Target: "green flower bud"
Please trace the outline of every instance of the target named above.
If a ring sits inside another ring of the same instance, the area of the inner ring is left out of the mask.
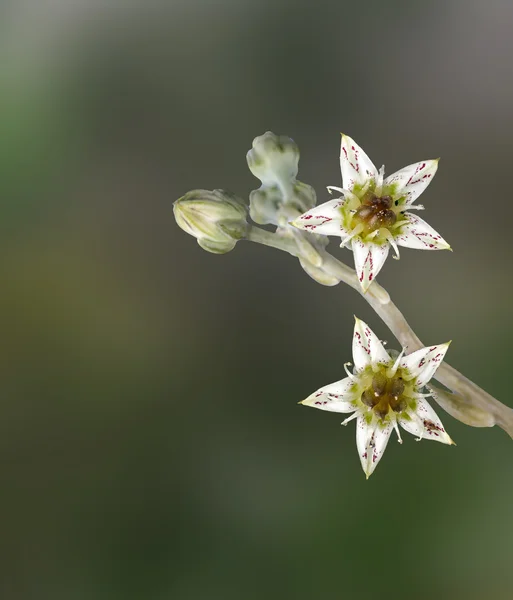
[[[257,178],[261,180],[264,186],[270,186],[277,185],[280,187],[287,186],[291,180],[295,180],[298,171],[299,153],[299,148],[292,139],[286,136],[278,136],[271,132],[266,133],[254,139],[251,150],[247,154],[247,159],[248,165],[251,171]]]
[[[232,250],[238,240],[242,239],[246,236],[248,225],[246,220],[248,209],[243,201],[229,192],[222,190],[191,190],[173,204],[173,209],[175,218],[178,225],[187,233],[197,238],[198,244],[207,251],[218,254],[223,254]]]
[[[268,187],[263,185],[258,189],[251,192],[250,197],[250,216],[257,224],[273,224],[278,226],[282,226],[293,219],[314,207],[316,203],[316,194],[314,189],[309,185],[296,180],[289,182],[289,193],[286,203],[284,200],[283,194],[280,188],[276,185]]]

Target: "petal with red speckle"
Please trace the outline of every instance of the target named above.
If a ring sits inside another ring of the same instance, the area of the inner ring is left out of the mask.
[[[343,188],[351,190],[355,184],[363,186],[368,180],[372,179],[376,180],[378,173],[377,169],[364,151],[350,137],[343,134],[341,142],[340,160]]]
[[[390,421],[384,424],[373,419],[369,425],[364,415],[360,415],[357,419],[356,432],[356,438],[357,448],[362,466],[367,478],[372,474],[383,455],[392,431],[393,427]]]
[[[356,274],[364,292],[365,292],[374,280],[381,269],[388,255],[390,246],[387,241],[381,245],[370,242],[364,243],[359,236],[352,239],[352,247],[354,255]]]
[[[355,317],[355,323],[352,348],[354,365],[357,371],[363,370],[368,366],[379,363],[386,364],[390,363],[391,359],[381,342],[366,323]]]
[[[415,414],[410,411],[410,419],[406,419],[400,416],[398,420],[400,424],[405,430],[422,439],[429,439],[450,445],[454,443],[445,430],[442,423],[437,415],[427,401],[423,399],[418,399]]]
[[[418,389],[422,388],[433,376],[441,363],[446,353],[450,343],[443,344],[430,347],[425,347],[402,358],[400,366],[408,371],[411,377],[416,379],[415,384]]]
[[[318,234],[325,235],[334,235],[342,237],[346,237],[350,233],[344,227],[342,223],[342,208],[345,203],[345,199],[342,198],[329,201],[308,211],[299,217],[292,223],[295,227]]]
[[[387,177],[384,183],[386,190],[386,186],[394,186],[394,199],[402,197],[405,197],[404,205],[412,204],[422,193],[427,187],[433,178],[438,168],[438,160],[426,160],[407,166]]]
[[[353,389],[358,387],[354,381],[348,377],[344,379],[328,385],[321,388],[300,403],[304,405],[333,412],[345,413],[354,412],[356,408],[352,401],[356,399],[358,390]]]
[[[396,243],[401,246],[417,249],[432,250],[439,250],[450,249],[450,245],[427,223],[422,219],[416,215],[407,212],[402,216],[409,222],[400,227],[400,233],[395,238]]]

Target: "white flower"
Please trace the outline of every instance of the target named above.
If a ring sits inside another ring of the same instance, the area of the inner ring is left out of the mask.
[[[430,439],[447,444],[453,444],[438,417],[425,398],[431,395],[421,393],[422,389],[433,376],[445,356],[449,343],[424,348],[405,356],[404,351],[395,358],[391,357],[377,337],[364,322],[356,318],[353,342],[354,373],[349,372],[347,363],[345,367],[348,376],[342,380],[321,388],[300,403],[327,411],[353,414],[341,424],[345,424],[356,418],[356,443],[362,466],[368,479],[382,457],[393,429],[397,431],[398,441],[402,443],[398,425],[419,439]]]
[[[353,249],[357,276],[365,292],[381,269],[392,245],[399,259],[398,245],[427,250],[451,249],[436,231],[422,219],[407,211],[425,208],[413,203],[429,184],[437,170],[438,160],[426,160],[406,167],[384,179],[384,166],[378,171],[364,151],[348,136],[342,135],[340,160],[343,188],[329,186],[328,191],[337,190],[343,197],[329,201],[306,212],[293,222],[296,227],[327,236],[338,236],[342,238],[341,245]]]

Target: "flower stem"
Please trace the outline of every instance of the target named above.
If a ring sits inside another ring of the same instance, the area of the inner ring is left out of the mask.
[[[447,363],[443,362],[435,373],[434,378],[451,390],[453,394],[436,389],[435,400],[451,415],[469,425],[480,427],[497,425],[503,429],[513,438],[513,409],[500,402]],[[354,270],[340,261],[324,250],[319,250],[319,254],[322,259],[322,269],[347,284],[361,294],[387,326],[402,346],[407,348],[410,353],[424,346],[398,308],[392,301],[386,290],[375,281],[371,285],[366,293],[363,293]],[[297,257],[302,256],[294,239],[282,236],[254,226],[250,226],[246,239],[258,243],[279,249]]]

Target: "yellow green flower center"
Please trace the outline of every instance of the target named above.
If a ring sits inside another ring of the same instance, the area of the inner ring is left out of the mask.
[[[377,197],[374,192],[368,191],[361,200],[361,204],[356,211],[353,217],[357,223],[364,226],[363,234],[365,235],[381,228],[391,228],[397,221],[397,213],[392,209],[393,203],[392,197],[388,195]]]
[[[387,376],[386,371],[381,371],[374,374],[369,386],[364,390],[361,396],[361,400],[363,404],[373,410],[380,419],[384,420],[391,410],[396,413],[401,413],[411,404],[412,400],[410,395],[412,386],[403,377],[400,371],[399,371],[391,377]]]

